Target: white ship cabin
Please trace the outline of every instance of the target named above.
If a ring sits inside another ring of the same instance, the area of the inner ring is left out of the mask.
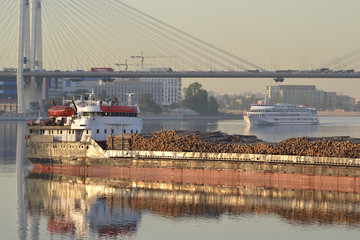
[[[260,111],[273,110],[274,108],[274,104],[252,104],[250,110],[251,111],[255,111],[253,112]]]
[[[293,111],[300,112],[309,112],[311,111],[316,113],[316,111],[317,110],[308,108],[308,106],[304,105],[296,105],[283,103],[280,103],[276,104],[252,104],[250,109],[248,112],[248,113],[259,112],[295,112]]]

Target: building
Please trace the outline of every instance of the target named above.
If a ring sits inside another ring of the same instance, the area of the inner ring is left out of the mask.
[[[153,95],[153,99],[159,104],[162,104],[163,100],[163,84],[160,82],[152,81],[146,82],[142,82],[138,79],[134,80],[128,79],[124,79],[120,78],[113,81],[112,82],[104,81],[98,78],[48,78],[48,93],[49,99],[61,98],[64,95],[72,95],[76,91],[82,89],[88,90],[88,92],[94,91],[96,96],[106,95],[110,98],[117,98],[121,104],[127,104],[128,93],[135,93],[132,97],[132,103],[137,104],[142,93],[150,93]]]
[[[320,110],[333,110],[337,108],[348,110],[353,110],[355,105],[355,99],[349,96],[345,95],[338,95],[334,92],[326,92],[322,90],[317,90],[315,85],[278,85],[276,86],[267,86],[266,90],[266,95],[268,100],[273,103],[279,103],[279,102],[299,105],[300,104],[304,104],[316,108]]]
[[[324,108],[325,100],[324,90],[317,90],[315,85],[279,85],[277,86],[267,86],[267,94],[266,92],[267,97],[270,101],[275,103],[279,102],[300,105],[298,104],[303,104],[320,109]]]
[[[336,107],[336,92],[324,92],[324,109],[331,110],[335,109]]]
[[[336,100],[335,105],[336,109],[344,109],[346,111],[353,111],[356,103],[355,98],[353,98],[347,95],[336,95]]]
[[[47,78],[48,84],[48,99],[52,99],[61,97],[64,95],[71,95],[76,91],[80,89],[86,89],[90,92],[92,88],[99,85],[99,78]]]
[[[125,79],[119,78],[112,81],[106,81],[96,78],[48,78],[48,87],[49,91],[48,95],[49,99],[52,99],[61,97],[65,94],[72,95],[74,91],[81,89],[86,89],[91,91],[93,88],[97,97],[104,94],[110,97],[116,97],[123,104],[127,103],[127,93],[135,93],[132,97],[132,102],[137,104],[142,93],[151,93],[155,101],[162,106],[169,106],[173,103],[181,103],[181,78],[143,78]],[[157,68],[145,69],[145,68],[140,71],[169,71],[169,69],[163,68]]]
[[[135,104],[139,103],[140,96],[144,93],[148,93],[152,94],[153,98],[158,104],[162,104],[163,98],[163,87],[162,89],[163,84],[161,82],[153,81],[143,82],[139,80],[133,80],[129,79],[125,80],[123,79],[119,79],[112,82],[101,82],[101,84],[95,85],[93,87],[96,96],[100,96],[103,93],[112,98],[117,98],[121,104],[127,104],[128,98],[128,93],[135,93],[132,97],[132,103]]]
[[[17,84],[16,77],[0,77],[0,112],[17,112]]]
[[[48,99],[54,99],[60,97],[61,97],[63,90],[63,79],[61,78],[47,78],[46,81],[47,81],[48,91]]]
[[[158,82],[162,84],[162,91],[163,93],[161,105],[165,106],[169,106],[173,103],[180,103],[181,101],[181,89],[182,87],[181,78],[140,78],[138,79],[142,82]],[[144,68],[139,71],[159,72],[163,72],[172,71],[171,69],[165,68]]]

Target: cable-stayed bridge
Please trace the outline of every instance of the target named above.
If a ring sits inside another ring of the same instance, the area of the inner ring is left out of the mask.
[[[346,72],[344,68],[358,70],[360,63],[360,53],[359,49],[321,65],[317,69],[331,68],[337,71],[329,72],[312,70],[304,71],[267,71],[262,67],[242,57],[237,56],[185,32],[130,6],[119,0],[61,0],[3,0],[0,4],[0,68],[8,70],[0,72],[0,76],[17,76],[18,80],[19,112],[24,111],[26,101],[33,101],[41,90],[41,78],[48,77],[170,77],[213,78],[273,78],[280,82],[285,78],[359,78],[360,74],[356,72]],[[163,72],[135,71],[144,67],[153,67],[168,68],[173,71]],[[112,67],[116,72],[92,72],[88,70],[92,67]],[[12,72],[16,68],[16,73]]]
[[[336,73],[332,72],[310,71],[285,70],[275,71],[264,71],[248,70],[246,71],[169,71],[165,72],[157,71],[128,71],[106,72],[76,71],[64,71],[66,72],[50,71],[25,72],[23,77],[34,77],[38,78],[51,77],[75,78],[88,77],[92,78],[107,77],[114,78],[112,77],[125,78],[139,78],[143,77],[152,78],[225,78],[274,78],[275,81],[281,82],[286,78],[360,78],[360,72],[340,72]],[[1,71],[0,76],[9,77],[14,77],[18,74],[15,72],[9,72]]]
[[[145,67],[169,67],[177,71],[231,70],[262,69],[261,67],[243,58],[234,55],[185,32],[167,24],[118,0],[74,0],[18,0],[30,8],[30,18],[24,14],[28,21],[36,21],[36,24],[31,22],[30,26],[25,26],[25,31],[35,31],[42,39],[37,39],[39,46],[42,50],[42,61],[37,63],[44,69],[49,70],[75,71],[81,69],[85,70],[98,66],[111,67],[118,70],[124,70],[126,64],[129,70],[136,70],[141,68],[141,63]],[[0,40],[0,67],[17,67],[18,12],[19,4],[16,0],[3,0],[0,4],[0,13],[2,17],[0,24],[2,38]],[[37,2],[38,10],[35,14],[32,8],[34,2]],[[37,29],[31,26],[38,25]],[[124,64],[122,69],[119,64]]]

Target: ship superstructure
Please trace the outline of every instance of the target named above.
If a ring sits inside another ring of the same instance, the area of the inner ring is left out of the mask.
[[[126,106],[121,106],[117,105],[116,101],[104,102],[96,99],[93,91],[89,94],[89,98],[85,101],[82,97],[78,100],[64,101],[63,106],[54,106],[49,109],[49,115],[51,120],[47,121],[30,122],[28,125],[28,136],[33,136],[36,132],[36,137],[41,139],[50,138],[54,141],[67,142],[71,142],[88,141],[90,138],[98,142],[105,142],[108,135],[112,134],[119,135],[123,133],[140,133],[142,129],[142,119],[137,116],[140,111],[138,107],[130,105]]]

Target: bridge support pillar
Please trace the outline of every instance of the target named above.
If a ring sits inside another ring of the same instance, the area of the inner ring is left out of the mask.
[[[30,111],[32,103],[38,102],[41,100],[42,92],[42,78],[38,79],[33,77],[24,80],[23,71],[34,71],[42,69],[42,47],[41,24],[41,0],[19,0],[20,5],[19,10],[19,36],[18,55],[17,78],[17,88],[18,110],[19,113],[23,113],[26,111]]]

